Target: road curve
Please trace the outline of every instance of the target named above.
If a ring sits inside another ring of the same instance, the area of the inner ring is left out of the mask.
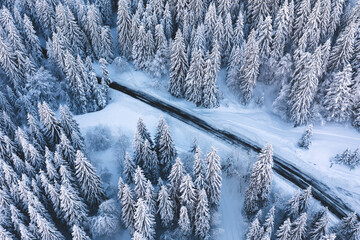
[[[255,143],[247,139],[244,139],[226,130],[219,129],[209,124],[203,120],[187,112],[161,100],[146,93],[141,91],[135,90],[115,82],[111,82],[108,86],[115,90],[119,91],[143,102],[166,113],[171,116],[183,122],[218,138],[228,143],[235,145],[241,145],[251,149],[256,152],[260,152],[262,147]],[[325,184],[317,180],[306,174],[280,156],[274,153],[273,160],[274,158],[274,171],[281,176],[301,188],[304,189],[311,185],[312,189],[312,193],[314,198],[321,202],[324,206],[328,207],[329,211],[331,212],[339,218],[342,218],[352,211],[349,206],[345,203]],[[360,217],[358,214],[358,218],[360,221]]]

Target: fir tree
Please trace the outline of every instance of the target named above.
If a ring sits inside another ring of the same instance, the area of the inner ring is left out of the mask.
[[[162,185],[160,189],[158,195],[157,202],[158,200],[158,211],[160,215],[162,224],[165,228],[166,227],[170,226],[174,218],[174,214],[173,203],[171,199],[167,190],[166,186]]]
[[[284,222],[279,228],[276,234],[278,240],[287,240],[292,238],[290,238],[291,234],[291,222],[289,217],[288,219],[284,221]]]
[[[267,0],[263,1],[258,0],[254,0],[249,2],[248,10],[251,17],[251,23],[253,26],[257,26],[260,21],[270,14],[270,1]]]
[[[353,236],[356,231],[358,223],[357,216],[355,212],[348,214],[346,217],[342,218],[340,222],[337,227],[337,233],[336,231],[337,238],[342,239],[356,239],[355,236]]]
[[[321,36],[321,25],[322,19],[320,18],[321,4],[322,1],[316,1],[309,15],[305,31],[306,31],[304,35],[306,35],[308,45],[308,49],[312,51],[317,47]],[[321,13],[321,17],[324,17],[323,13],[322,15]]]
[[[168,175],[175,161],[175,158],[177,154],[176,151],[175,146],[172,139],[169,128],[166,122],[163,118],[160,118],[158,126],[155,144],[155,148],[158,154],[159,163],[159,167],[162,175],[164,177]]]
[[[311,140],[313,133],[313,128],[312,124],[310,124],[305,131],[302,136],[298,143],[298,146],[305,149],[309,149],[309,147],[311,144]]]
[[[83,229],[76,225],[74,225],[72,229],[72,240],[90,240],[90,239],[87,235]]]
[[[262,150],[258,157],[258,161],[254,164],[252,172],[250,176],[250,181],[249,186],[246,192],[245,199],[245,209],[248,213],[252,213],[257,209],[259,202],[268,200],[267,199],[270,191],[270,187],[272,179],[272,174],[273,160],[272,156],[273,152],[271,144],[267,144]]]
[[[179,226],[182,234],[185,236],[186,236],[191,233],[191,228],[190,217],[189,219],[187,208],[184,206],[183,205],[180,209],[180,211],[178,223]]]
[[[133,229],[134,225],[134,214],[135,208],[134,210],[135,203],[133,199],[133,194],[131,188],[128,186],[130,185],[125,184],[123,188],[122,199],[121,197],[122,211],[122,215],[121,217],[124,224],[126,228],[130,229],[130,233]]]
[[[234,30],[234,36],[233,40],[234,40],[233,46],[238,46],[238,47],[242,46],[244,39],[244,19],[242,11],[240,11],[237,18]]]
[[[179,197],[180,185],[184,175],[184,167],[182,162],[179,157],[175,160],[175,164],[174,164],[168,177],[169,185],[170,196],[171,196],[173,200],[177,198],[178,195]]]
[[[317,88],[318,84],[318,78],[316,72],[316,62],[313,61],[307,52],[301,58],[298,66],[295,66],[295,70],[294,77],[292,80],[291,86],[289,103],[288,104],[290,109],[289,112],[290,118],[295,124],[297,126],[305,124],[308,120],[311,114],[311,109]]]
[[[147,49],[146,38],[147,38],[144,26],[140,26],[138,32],[137,40],[134,43],[132,50],[132,57],[134,60],[134,66],[140,70],[146,70],[148,66],[149,61],[149,57]]]
[[[202,83],[204,76],[204,61],[202,53],[200,49],[196,51],[193,51],[192,58],[189,70],[187,76],[185,80],[184,91],[185,89],[185,97],[188,101],[192,101],[193,102],[198,106],[200,106],[202,100],[201,96],[202,96]]]
[[[135,170],[135,166],[134,162],[129,153],[126,152],[124,160],[124,170],[123,174],[126,182],[129,183],[133,182]]]
[[[56,151],[60,153],[61,154],[63,158],[70,167],[74,167],[75,160],[76,156],[76,153],[70,142],[63,132],[61,132],[60,138],[60,142],[57,146],[56,144]]]
[[[291,236],[290,239],[295,240],[299,240],[304,239],[306,232],[306,227],[307,215],[306,213],[302,213],[299,218],[294,221],[291,232]]]
[[[109,72],[106,65],[109,63],[103,58],[99,58],[101,59],[99,61],[102,73],[102,80],[106,85],[107,83],[107,85],[111,83],[111,78],[110,80]]]
[[[172,48],[171,61],[170,76],[169,91],[173,96],[178,97],[183,97],[184,95],[184,89],[185,81],[188,65],[188,63],[185,48],[184,38],[183,38],[181,30],[178,30]]]
[[[308,20],[308,17],[310,13],[311,9],[311,1],[309,0],[303,0],[305,1],[298,2],[296,6],[296,16],[294,26],[293,40],[297,45],[299,41],[302,36],[303,36],[306,24]]]
[[[213,1],[209,6],[207,11],[205,15],[204,23],[205,27],[205,35],[207,43],[208,46],[212,46],[214,39],[215,30],[217,23],[218,19],[217,18],[216,7]]]
[[[78,123],[74,120],[72,115],[68,107],[69,106],[63,105],[65,106],[60,106],[60,123],[62,128],[68,139],[72,139],[73,132],[80,136],[81,141],[83,141],[82,137],[81,136],[80,129]]]
[[[82,226],[87,220],[87,209],[85,204],[78,194],[73,188],[70,184],[63,184],[65,185],[61,185],[60,192],[60,207],[63,213],[64,220],[66,221],[69,226],[77,225]]]
[[[252,221],[252,222],[249,228],[248,232],[246,236],[246,240],[252,240],[261,239],[261,237],[263,234],[263,230],[257,217]]]
[[[252,31],[249,36],[245,48],[243,65],[241,66],[240,73],[240,79],[239,79],[242,96],[243,103],[247,104],[251,98],[253,89],[256,83],[259,72],[259,49],[258,44],[256,40],[256,32]]]
[[[302,214],[306,212],[309,204],[309,200],[311,199],[312,195],[311,191],[311,187],[309,186],[308,188],[303,191],[297,191],[297,193],[290,199],[289,204],[289,209],[288,211],[291,218],[294,219]]]
[[[352,57],[353,57],[354,49],[355,31],[357,23],[353,22],[349,25],[348,25],[337,39],[335,44],[331,51],[329,59],[329,69],[331,72],[335,72],[347,67],[348,63],[349,65]]]
[[[332,14],[332,1],[330,0],[324,0],[326,1],[321,1],[321,10],[320,10],[322,14],[321,13],[322,20],[321,18],[320,24],[321,38],[324,40],[328,38],[329,27],[331,23]],[[334,2],[336,2],[335,0]]]
[[[210,202],[209,202],[211,207],[217,208],[218,207],[220,203],[220,199],[222,182],[221,173],[222,175],[221,168],[220,157],[218,156],[216,148],[212,148],[212,151],[206,155],[206,160],[205,158],[206,166],[206,175],[205,179],[207,187],[207,195],[209,196]]]
[[[41,56],[41,49],[39,40],[38,36],[37,36],[32,23],[26,14],[24,16],[24,30],[25,30],[27,49],[28,47],[29,51],[35,59],[39,59]]]
[[[143,145],[142,155],[143,167],[145,175],[147,178],[152,180],[153,181],[157,180],[159,172],[159,165],[156,153],[154,150],[153,151],[148,140],[145,140],[144,144]]]
[[[146,183],[147,181],[142,170],[139,166],[137,166],[134,177],[135,188],[135,192],[137,196],[137,198],[143,198],[145,197],[146,187]]]
[[[145,194],[144,200],[147,205],[148,206],[151,213],[154,214],[156,213],[155,208],[156,210],[156,197],[154,192],[154,188],[150,180],[147,180]]]
[[[273,206],[269,211],[266,217],[266,219],[264,225],[264,235],[269,239],[271,239],[272,233],[274,229],[275,211],[275,206]]]
[[[337,0],[335,1],[331,1],[331,7],[332,11],[330,17],[330,22],[328,26],[327,27],[328,31],[328,35],[326,36],[330,37],[333,36],[336,30],[340,23],[341,16],[343,12],[344,2],[346,1],[341,0]]]
[[[75,167],[75,175],[77,179],[80,186],[80,189],[85,200],[91,207],[97,206],[104,198],[104,193],[101,184],[102,184],[100,178],[97,174],[95,169],[92,165],[87,159],[82,152],[78,150],[76,154]]]
[[[264,62],[270,55],[273,43],[272,34],[273,31],[272,26],[272,20],[271,16],[267,16],[263,22],[264,23],[259,26],[258,34],[259,50],[259,55],[261,62]]]
[[[279,59],[284,55],[284,51],[285,45],[289,37],[289,20],[290,22],[289,13],[288,2],[289,1],[285,0],[277,15],[275,20],[276,26],[276,30],[273,43],[273,48],[272,55],[275,59]]]
[[[29,205],[29,212],[33,212],[35,214],[29,214],[34,216],[33,221],[36,222],[37,230],[41,237],[41,239],[48,240],[60,240],[65,239],[62,234],[58,231],[53,223],[48,221],[45,217],[40,214],[32,205]]]
[[[210,59],[208,59],[205,63],[205,67],[204,71],[205,71],[204,77],[202,85],[202,106],[206,107],[207,108],[214,108],[219,106],[219,97],[218,88],[216,84],[217,73]]]
[[[201,160],[201,155],[202,153],[200,148],[198,147],[196,147],[196,151],[194,157],[193,171],[193,175],[195,180],[194,182],[195,186],[199,189],[206,189],[205,177],[204,164],[202,158]]]
[[[242,51],[240,47],[234,45],[232,52],[232,56],[229,64],[227,70],[227,77],[226,82],[227,80],[227,86],[235,92],[239,91],[240,87],[239,78],[240,80],[240,69],[242,65],[243,58],[242,55]]]
[[[199,24],[198,27],[193,29],[191,41],[190,45],[192,46],[192,54],[194,54],[197,50],[201,50],[203,55],[206,52],[207,48],[205,34],[205,28],[204,24]]]
[[[147,239],[151,240],[154,239],[155,233],[154,225],[155,225],[154,217],[146,204],[142,198],[139,198],[137,202],[135,207],[136,209],[134,215],[134,225],[135,231],[136,231],[142,235]]]
[[[205,189],[202,189],[198,197],[198,203],[196,207],[195,216],[195,223],[194,221],[195,229],[195,234],[201,239],[207,239],[209,238],[210,224],[210,217],[208,200]]]
[[[316,240],[321,239],[327,235],[328,231],[327,226],[329,222],[328,212],[327,208],[323,208],[316,214],[312,222],[311,228],[309,229],[310,231],[309,236],[310,240]]]
[[[351,65],[347,65],[342,72],[335,74],[334,78],[328,89],[326,94],[324,98],[324,105],[326,112],[327,120],[331,121],[339,122],[343,122],[349,120],[352,113],[351,106],[352,106],[351,97],[351,91],[350,87],[352,84],[352,72]]]
[[[168,40],[169,39],[172,37],[173,30],[173,26],[172,17],[170,9],[169,2],[166,2],[165,6],[164,15],[164,20],[163,22],[165,34]]]
[[[137,131],[140,135],[140,137],[144,140],[148,140],[148,142],[149,142],[152,147],[153,145],[153,144],[150,134],[147,129],[145,124],[144,123],[142,118],[140,116],[137,123]]]
[[[194,216],[194,208],[196,196],[196,192],[194,184],[190,175],[188,174],[183,177],[183,178],[180,185],[180,201],[181,205],[186,206],[186,207],[190,214],[190,216]]]

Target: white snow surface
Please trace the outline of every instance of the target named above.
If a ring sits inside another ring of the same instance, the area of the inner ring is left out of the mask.
[[[112,80],[155,96],[203,119],[216,127],[229,130],[262,145],[268,142],[272,143],[275,152],[284,157],[303,170],[327,184],[355,210],[360,211],[360,178],[360,169],[350,170],[344,166],[334,165],[331,169],[329,158],[349,147],[354,150],[360,143],[360,134],[349,125],[330,124],[314,126],[313,143],[308,151],[297,148],[297,142],[306,127],[293,128],[292,124],[285,122],[265,108],[258,108],[254,105],[244,106],[238,103],[236,99],[227,89],[223,81],[225,74],[222,70],[218,81],[222,92],[226,97],[222,99],[220,108],[210,110],[197,107],[193,104],[181,99],[174,98],[167,93],[167,79],[155,80],[142,72],[134,71],[130,65],[125,71],[113,64],[108,66]],[[188,152],[195,136],[204,156],[214,145],[218,150],[220,156],[223,160],[232,153],[235,146],[231,146],[164,113],[148,105],[117,91],[110,90],[110,101],[106,108],[98,112],[75,116],[80,125],[81,131],[85,135],[87,131],[98,125],[102,125],[110,128],[114,140],[112,145],[108,150],[89,153],[90,159],[100,173],[109,172],[110,178],[107,184],[117,189],[117,183],[120,172],[118,168],[118,156],[116,140],[120,135],[127,135],[132,143],[138,117],[142,117],[153,138],[154,137],[158,120],[163,115],[169,126],[178,153]],[[219,214],[215,214],[215,239],[243,239],[249,221],[243,217],[242,209],[244,192],[246,187],[243,179],[229,178],[223,174],[223,184]],[[287,202],[297,188],[290,183],[275,175],[273,182],[273,190],[271,198],[275,204],[284,207],[284,201]],[[242,177],[256,160],[256,154],[241,150],[235,164]],[[115,239],[131,239],[128,231],[122,230]],[[185,164],[186,170],[191,171],[191,163]],[[264,88],[258,87],[255,92],[261,93]],[[314,202],[312,209],[317,209],[319,204]],[[265,100],[265,106],[269,108],[270,101]],[[100,73],[99,66],[95,65],[96,70]],[[336,218],[332,217],[332,222],[337,222]],[[128,151],[132,153],[131,145]]]
[[[253,163],[257,160],[255,153],[239,149],[234,150],[234,146],[231,146],[188,125],[155,109],[148,105],[119,92],[110,89],[110,101],[106,108],[97,112],[74,116],[80,126],[81,132],[85,135],[88,130],[100,125],[107,127],[111,130],[114,144],[108,149],[103,151],[92,152],[90,148],[89,156],[90,160],[96,167],[100,174],[107,172],[111,174],[109,182],[105,183],[105,187],[111,186],[117,190],[117,182],[120,175],[117,160],[118,162],[116,139],[123,134],[127,135],[132,143],[138,117],[142,117],[152,137],[154,136],[159,118],[163,116],[168,124],[178,152],[181,158],[183,152],[188,152],[195,136],[204,156],[210,150],[213,145],[217,150],[223,162],[228,156],[232,155],[236,161],[234,165],[239,172],[241,177],[228,177],[223,173],[223,181],[220,206],[212,221],[215,226],[212,228],[214,239],[227,240],[244,239],[247,229],[249,223],[242,211],[245,191],[247,186],[244,182],[244,175],[247,174]],[[272,200],[276,199],[275,204],[284,207],[284,202],[287,202],[295,192],[297,188],[291,184],[276,176],[273,181],[273,187]],[[132,239],[127,230],[121,229],[119,233],[114,237],[114,240],[123,239],[121,240]],[[185,168],[188,172],[192,170],[192,158],[190,163],[185,163]],[[132,153],[131,145],[128,152]]]
[[[294,128],[292,123],[286,122],[276,115],[271,112],[271,105],[276,93],[271,86],[265,85],[259,82],[254,91],[255,98],[265,91],[265,100],[264,107],[260,108],[253,103],[247,106],[242,105],[225,85],[225,70],[221,71],[218,78],[218,82],[223,98],[220,103],[220,107],[216,109],[209,109],[199,108],[183,99],[174,98],[167,92],[168,80],[168,76],[161,79],[154,80],[147,74],[143,72],[134,70],[131,65],[119,67],[114,64],[108,66],[112,80],[120,83],[131,88],[143,91],[199,117],[211,124],[219,128],[231,131],[262,146],[269,142],[273,144],[274,151],[288,160],[305,172],[330,186],[335,193],[351,206],[352,209],[360,213],[360,168],[351,170],[345,166],[335,165],[331,167],[330,158],[334,157],[336,154],[341,153],[348,147],[354,151],[360,144],[360,133],[352,127],[350,123],[345,124],[327,123],[314,125],[312,144],[309,150],[304,150],[297,147],[297,143],[306,128],[305,126]],[[97,70],[99,66],[95,66]]]

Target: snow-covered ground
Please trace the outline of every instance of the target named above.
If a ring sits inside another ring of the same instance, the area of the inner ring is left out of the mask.
[[[220,72],[218,80],[222,94],[225,96],[221,101],[221,106],[216,109],[210,109],[198,108],[193,104],[188,102],[183,99],[174,98],[167,91],[168,79],[154,80],[148,75],[142,72],[133,70],[131,65],[120,68],[113,63],[109,69],[112,80],[133,88],[144,91],[164,101],[167,101],[191,113],[220,128],[229,130],[252,141],[263,145],[268,142],[272,143],[276,153],[287,159],[304,171],[317,178],[328,185],[356,211],[360,213],[360,168],[352,170],[344,166],[334,165],[331,168],[330,158],[339,153],[341,153],[348,147],[354,151],[360,144],[360,133],[353,128],[350,124],[343,124],[327,123],[324,125],[315,125],[312,144],[309,150],[303,150],[297,147],[297,143],[305,129],[305,127],[294,128],[292,124],[284,121],[269,110],[272,99],[265,99],[265,104],[262,109],[253,104],[246,106],[241,105],[234,96],[227,88],[224,83],[225,71]],[[264,86],[260,82],[254,92],[259,96],[262,91],[272,91],[270,86]],[[272,94],[264,94],[267,96]]]
[[[142,117],[146,125],[152,136],[154,136],[158,120],[160,116],[164,117],[169,125],[176,147],[181,156],[191,148],[194,137],[196,137],[199,145],[204,153],[209,152],[212,146],[216,147],[223,162],[231,154],[236,161],[235,165],[242,177],[246,172],[251,168],[251,164],[256,160],[256,154],[240,149],[234,150],[234,146],[231,146],[208,135],[178,120],[163,114],[162,112],[151,107],[122,93],[110,89],[110,95],[111,99],[109,105],[102,111],[75,116],[75,119],[79,122],[81,130],[84,135],[95,127],[100,125],[110,129],[113,144],[109,148],[102,151],[90,152],[90,159],[97,168],[100,174],[109,173],[106,186],[111,186],[116,189],[118,178],[120,174],[118,167],[118,147],[116,143],[118,138],[122,135],[128,136],[131,143],[132,143],[138,117]],[[247,230],[248,220],[243,217],[242,209],[244,192],[246,187],[243,178],[235,177],[230,178],[223,174],[223,183],[220,207],[218,212],[215,216],[215,223],[216,239],[232,240],[233,239],[242,239]],[[277,202],[282,204],[288,200],[297,189],[287,182],[276,176],[273,182],[273,199],[277,199]],[[129,231],[121,231],[115,239],[130,239]],[[131,145],[127,151],[132,152]]]

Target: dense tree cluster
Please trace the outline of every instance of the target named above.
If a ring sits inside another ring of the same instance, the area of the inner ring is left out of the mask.
[[[346,166],[352,169],[360,165],[360,147],[353,152],[348,148],[341,154],[337,154],[332,160],[333,163],[341,164]]]
[[[352,120],[355,126],[359,126],[359,77],[358,70],[360,58],[358,48],[358,16],[356,12],[359,7],[349,8],[351,2],[340,0],[305,0],[301,1],[291,0],[270,2],[266,1],[207,1],[197,0],[190,3],[179,1],[147,1],[140,4],[136,1],[120,0],[117,21],[120,54],[134,61],[135,67],[146,71],[160,78],[169,68],[169,92],[176,97],[184,98],[200,106],[211,108],[219,106],[219,91],[216,81],[221,66],[227,69],[227,84],[245,105],[253,99],[253,91],[258,81],[278,86],[279,94],[273,106],[275,112],[290,120],[297,126],[311,122],[314,116],[322,115],[328,121],[342,122]]]
[[[186,172],[184,164],[178,156],[168,125],[164,119],[160,120],[153,140],[143,121],[139,119],[134,139],[133,154],[125,153],[123,173],[118,182],[118,201],[106,200],[101,181],[94,167],[87,158],[84,141],[79,128],[71,113],[81,114],[103,109],[108,103],[108,86],[111,82],[108,66],[117,54],[133,63],[136,69],[145,71],[157,78],[169,75],[168,91],[175,97],[183,98],[206,109],[220,106],[221,95],[217,81],[221,67],[226,73],[226,85],[243,104],[248,104],[258,97],[257,104],[261,106],[268,95],[256,96],[255,85],[260,82],[274,86],[278,93],[272,105],[273,111],[298,126],[309,124],[298,144],[302,148],[310,148],[312,132],[312,119],[322,117],[328,121],[341,123],[351,121],[354,126],[360,129],[360,54],[359,17],[360,3],[353,4],[348,0],[250,0],[246,1],[212,0],[175,1],[161,0],[5,0],[0,2],[0,143],[0,239],[75,239],[106,238],[123,226],[128,228],[134,239],[156,239],[158,230],[176,229],[175,234],[185,239],[194,235],[200,239],[209,239],[213,211],[219,207],[222,183],[220,158],[214,148],[203,157],[200,148],[195,145],[193,149],[194,159],[192,172]],[[270,197],[273,161],[272,148],[269,143],[261,151],[249,177],[249,185],[245,194],[244,210],[251,216],[257,212],[250,224],[246,239],[339,239],[360,239],[360,225],[355,212],[344,218],[333,233],[329,233],[327,209],[322,209],[314,217],[307,213],[311,194],[310,188],[296,193],[289,201],[286,215],[276,232],[274,221],[276,214],[275,208],[271,208],[263,220],[260,211]],[[352,168],[360,164],[360,150],[347,150],[334,158],[334,162],[346,165]],[[95,62],[99,62],[100,75],[96,71]]]
[[[60,115],[58,119],[46,102],[39,102],[37,111],[27,115],[27,122],[20,127],[18,123],[9,118],[4,109],[3,114],[6,120],[1,126],[0,160],[1,168],[0,174],[1,184],[0,194],[1,202],[1,238],[8,239],[65,239],[66,235],[72,233],[73,239],[88,239],[89,225],[89,217],[95,212],[104,199],[104,193],[101,181],[94,167],[87,158],[84,152],[84,143],[77,123],[73,118],[67,106],[60,106]]]
[[[142,119],[139,118],[134,140],[134,155],[133,159],[127,152],[125,159],[123,176],[119,178],[118,191],[118,198],[121,202],[122,212],[122,221],[125,227],[129,229],[134,239],[157,239],[155,229],[158,229],[155,219],[159,219],[163,229],[176,227],[176,232],[185,238],[190,236],[193,231],[199,239],[208,239],[210,235],[210,227],[211,211],[216,210],[220,202],[221,187],[222,183],[220,159],[214,147],[202,160],[200,148],[197,148],[194,158],[193,173],[187,173],[181,160],[177,155],[166,121],[161,116],[156,133],[155,140],[153,141]]]
[[[360,223],[356,214],[357,213],[352,213],[340,220],[338,224],[334,227],[330,228],[329,210],[324,207],[320,209],[315,213],[310,213],[308,207],[312,198],[311,187],[304,190],[298,190],[295,194],[289,201],[287,205],[287,212],[284,216],[281,211],[276,212],[274,207],[271,208],[265,218],[262,217],[262,210],[259,210],[250,223],[246,236],[247,240],[263,239],[294,240],[298,240],[307,239],[312,240],[335,239],[359,239]],[[279,222],[281,223],[276,231],[273,226]]]

